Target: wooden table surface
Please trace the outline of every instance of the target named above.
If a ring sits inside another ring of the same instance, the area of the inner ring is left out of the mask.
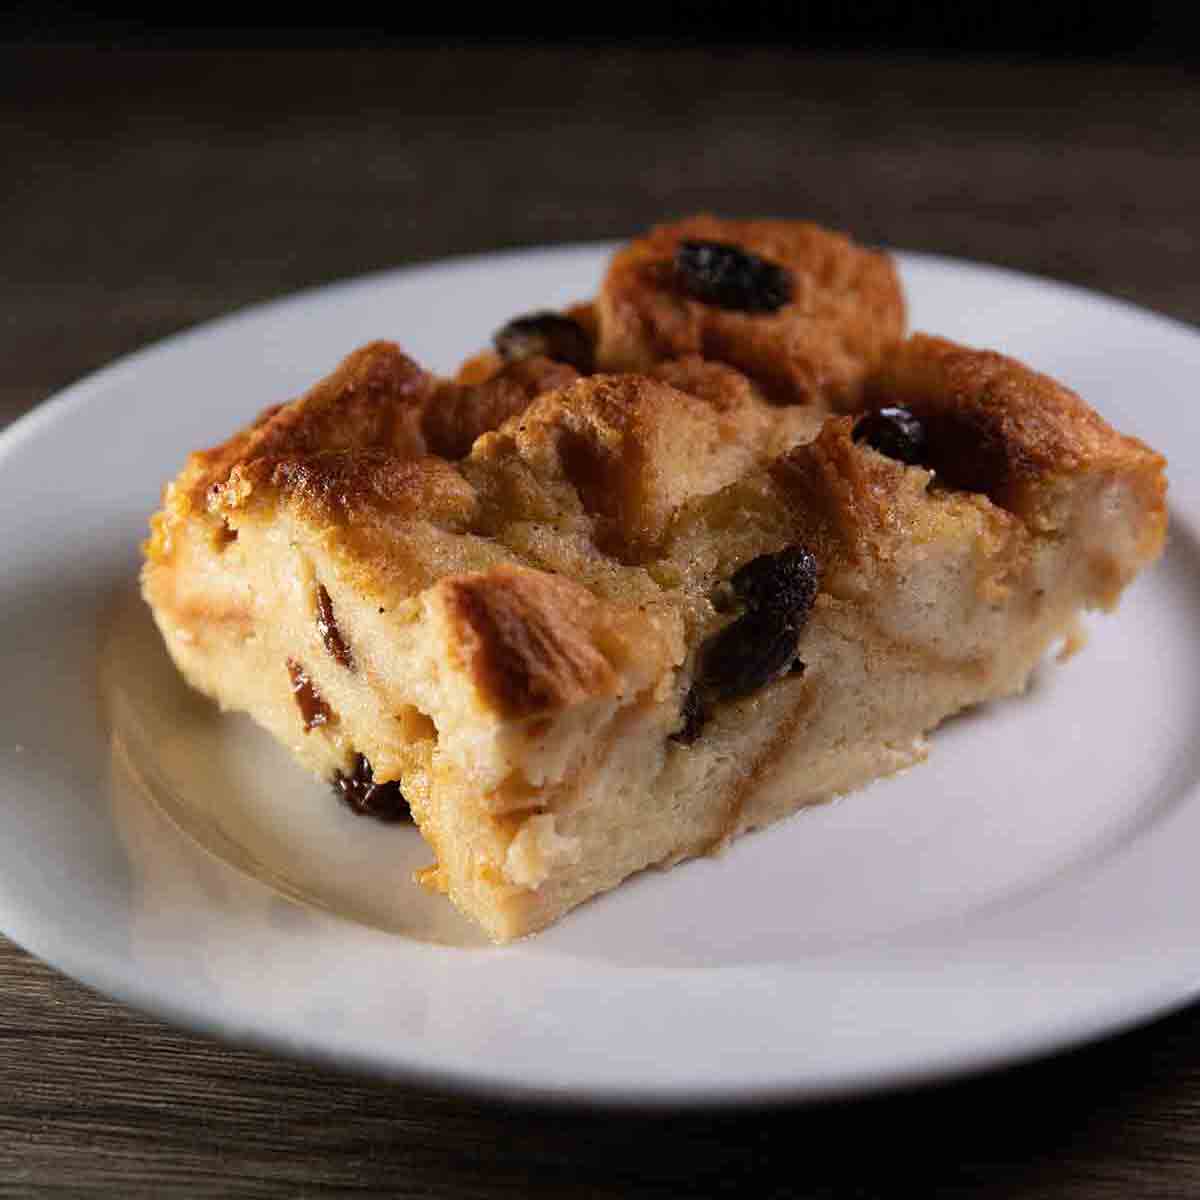
[[[810,57],[764,52],[424,48],[391,53],[135,55],[84,50],[0,49],[0,425],[78,377],[158,337],[246,304],[361,272],[489,248],[626,236],[661,216],[706,208],[729,214],[800,214],[853,231],[864,240],[1000,263],[1101,289],[1200,324],[1200,79],[1181,68]],[[0,1194],[499,1196],[812,1195],[816,1196],[1153,1197],[1200,1195],[1200,1007],[1071,1055],[948,1087],[818,1108],[646,1115],[525,1109],[352,1078],[185,1033],[92,994],[0,939]]]

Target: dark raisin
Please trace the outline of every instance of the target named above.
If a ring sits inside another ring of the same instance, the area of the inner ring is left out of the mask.
[[[743,697],[771,683],[789,669],[797,654],[801,629],[800,624],[771,610],[748,612],[708,640],[701,649],[700,678],[703,687],[711,692],[717,700],[730,700]]]
[[[864,416],[856,424],[853,433],[854,441],[863,441],[884,455],[909,465],[918,465],[924,461],[927,448],[926,432],[921,420],[905,407],[885,407]]]
[[[685,745],[693,744],[700,736],[707,718],[707,714],[698,687],[692,686],[685,696],[681,707],[680,720],[680,727],[670,735],[671,739]]]
[[[806,665],[797,657],[800,638],[816,598],[819,581],[819,567],[813,554],[799,544],[751,559],[714,593],[714,605],[721,612],[740,605],[744,610],[738,618],[702,643],[697,660],[695,681],[681,709],[681,728],[670,737],[687,745],[698,739],[708,715],[706,700],[723,701],[744,697],[788,674],[803,674]]]
[[[593,371],[593,349],[588,335],[576,321],[559,313],[548,311],[541,311],[515,318],[502,327],[493,337],[495,348],[507,362],[538,356],[569,364],[585,375]]]
[[[336,771],[331,782],[339,796],[353,812],[390,823],[411,820],[411,813],[398,781],[375,783],[371,763],[361,753],[355,755],[354,765],[350,776]]]
[[[1013,477],[1014,463],[1011,459],[1007,438],[993,415],[984,410],[979,412],[961,411],[944,412],[926,420],[926,448],[923,463],[935,472],[938,485],[987,495],[1002,506],[1005,502],[1005,493]]]
[[[797,658],[799,639],[815,601],[819,582],[819,568],[815,557],[803,546],[798,544],[754,558],[737,570],[729,580],[728,589],[745,610],[740,617],[707,640],[701,648],[698,666],[699,688],[719,701],[743,697],[790,672],[805,670]]]
[[[771,612],[788,616],[799,624],[805,620],[816,596],[819,579],[819,570],[815,557],[802,545],[793,545],[778,552],[761,555],[749,561],[735,572],[729,582],[734,593],[751,612]]]
[[[316,594],[317,610],[317,627],[327,651],[341,665],[349,670],[354,671],[354,662],[352,654],[341,634],[334,617],[332,602],[327,591],[323,585],[318,585]]]
[[[793,295],[792,277],[784,267],[745,250],[737,245],[711,241],[686,240],[679,243],[674,256],[674,273],[679,287],[690,297],[720,308],[753,313],[773,313],[789,303]]]
[[[288,658],[287,665],[292,691],[301,715],[306,732],[334,721],[333,713],[316,688],[304,667],[295,660]]]

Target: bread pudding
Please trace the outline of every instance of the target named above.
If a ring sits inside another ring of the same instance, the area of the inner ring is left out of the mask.
[[[153,518],[142,588],[183,677],[224,707],[250,713],[358,810],[388,819],[411,814],[434,859],[422,876],[500,942],[533,933],[639,870],[713,852],[741,833],[920,761],[934,726],[962,708],[1021,691],[1048,648],[1073,639],[1082,610],[1113,607],[1130,579],[1161,552],[1166,527],[1164,460],[1112,429],[1073,392],[1010,358],[923,335],[903,337],[903,302],[889,261],[808,225],[695,219],[618,251],[596,303],[517,319],[451,379],[437,379],[387,341],[360,348],[302,398],[267,411],[219,447],[192,455]],[[682,265],[635,275],[669,241]]]

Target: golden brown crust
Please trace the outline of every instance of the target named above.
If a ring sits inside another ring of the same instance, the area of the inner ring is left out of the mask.
[[[802,530],[804,543],[828,571],[834,563],[858,564],[864,555],[864,542],[877,530],[887,532],[897,484],[904,466],[880,455],[865,455],[852,440],[853,417],[829,418],[814,442],[798,447],[772,464],[769,473]]]
[[[705,359],[697,355],[687,355],[682,357],[655,363],[647,369],[646,374],[670,385],[680,391],[701,399],[721,415],[742,416],[750,414],[754,420],[769,415],[763,411],[764,400],[761,391],[744,373],[724,363]]]
[[[747,476],[770,442],[770,423],[788,418],[764,402],[756,385],[735,368],[690,356],[653,365],[654,376],[596,374],[540,396],[479,443],[460,467],[435,456],[411,457],[423,436],[389,445],[407,425],[366,402],[372,395],[427,402],[441,390],[391,345],[376,343],[346,360],[338,372],[286,409],[272,412],[216,450],[193,457],[172,492],[175,519],[186,516],[201,488],[214,518],[212,536],[230,537],[249,506],[281,504],[316,526],[337,532],[336,541],[385,577],[389,545],[409,564],[392,582],[402,588],[427,586],[438,575],[420,562],[432,532],[479,535],[476,565],[519,545],[528,554],[531,542],[510,540],[510,529],[522,522],[578,522],[570,559],[559,542],[532,555],[536,563],[571,572],[584,545],[629,565],[658,559],[682,507]],[[867,385],[869,404],[901,403],[913,409],[931,431],[933,482],[976,510],[994,545],[1018,546],[1009,512],[1033,532],[1055,530],[1056,485],[1077,473],[1122,475],[1139,481],[1148,515],[1142,552],[1149,557],[1161,542],[1166,521],[1161,458],[1135,440],[1118,435],[1069,390],[1005,357],[918,335],[897,348]],[[854,442],[853,418],[829,418],[819,436],[780,458],[768,473],[772,495],[734,488],[732,521],[774,524],[786,520],[826,565],[860,566],[894,543],[898,521],[911,521],[910,538],[936,536],[920,524],[949,518],[950,508],[920,503],[930,479]],[[542,358],[511,364],[531,390],[571,369]],[[341,450],[348,440],[373,437],[386,444]],[[332,419],[344,404],[347,422]]]
[[[870,450],[853,439],[855,418],[843,416],[828,418],[818,438],[776,459],[768,473],[790,511],[795,531],[823,565],[826,581],[832,585],[842,568],[848,568],[861,578],[892,569],[897,549],[936,542],[942,532],[969,519],[978,531],[980,590],[994,590],[1028,558],[1028,538],[1022,521],[981,495],[968,492],[939,493],[936,503],[930,503],[928,471],[908,466]]]
[[[478,522],[480,503],[476,492],[453,464],[431,457],[406,459],[377,450],[368,449],[279,459],[258,459],[235,468],[226,484],[213,489],[209,500],[213,513],[237,530],[248,521],[264,525],[285,517],[297,524],[341,564],[340,569],[358,594],[390,608],[433,584],[446,570],[475,568],[500,557],[498,548],[489,555],[476,553],[464,538]]]
[[[213,511],[232,517],[253,503],[287,504],[315,523],[342,527],[388,517],[402,520],[420,518],[443,527],[466,530],[475,514],[476,498],[472,488],[450,464],[432,456],[410,459],[379,449],[368,448],[293,456],[257,458],[234,467],[227,482],[212,489],[208,501]]]
[[[863,377],[904,331],[904,300],[897,274],[888,256],[865,250],[844,237],[808,223],[788,221],[725,221],[706,215],[658,227],[618,252],[610,265],[597,302],[600,332],[598,363],[604,370],[645,370],[658,360],[694,354],[733,365],[753,377],[773,401],[784,404],[815,404],[836,408],[852,407],[859,398]],[[676,284],[672,265],[677,245],[685,239],[731,242],[788,269],[793,283],[793,300],[774,314],[750,314],[716,308],[684,295]]]
[[[751,459],[736,421],[724,416],[704,400],[642,375],[596,376],[585,378],[567,389],[542,396],[519,417],[509,421],[496,437],[510,441],[516,454],[544,479],[567,481],[574,489],[584,511],[595,518],[595,543],[624,562],[640,561],[659,544],[677,508],[689,496],[713,491],[732,480]],[[481,451],[496,453],[495,441]]]
[[[476,357],[463,367],[457,379],[441,383],[425,408],[421,423],[421,430],[430,451],[447,459],[465,458],[478,437],[524,411],[538,395],[571,384],[580,374],[573,367],[538,355],[505,364],[494,355]]]
[[[449,648],[458,666],[470,676],[484,705],[508,719],[521,719],[569,707],[586,700],[616,693],[620,679],[588,634],[588,626],[600,619],[601,605],[588,590],[571,581],[541,572],[501,565],[484,574],[446,579],[439,587],[451,632]]]
[[[870,408],[902,404],[921,418],[929,441],[929,462],[939,480],[947,485],[986,495],[997,504],[1032,520],[1049,484],[1090,471],[1137,476],[1158,500],[1156,506],[1165,525],[1165,460],[1138,440],[1116,432],[1072,390],[1016,360],[994,352],[967,348],[937,337],[917,333],[895,349],[868,384],[865,399]]]
[[[374,341],[351,353],[335,370],[297,400],[267,409],[247,428],[216,447],[190,456],[187,473],[187,489],[194,501],[202,505],[205,494],[212,485],[225,482],[234,465],[262,457],[276,458],[361,447],[378,447],[406,456],[424,453],[424,445],[416,426],[416,419],[434,387],[434,379],[391,342]]]
[[[192,516],[205,521],[210,493],[226,484],[235,468],[263,459],[274,462],[323,452],[372,447],[407,458],[426,451],[418,426],[420,411],[434,391],[434,379],[390,342],[374,341],[349,354],[336,369],[298,399],[265,409],[251,424],[217,446],[191,454],[180,474],[166,489],[163,507],[152,520],[152,535],[145,549],[151,561],[163,560],[172,553],[175,528]],[[209,535],[219,547],[233,536],[219,520],[209,520]]]

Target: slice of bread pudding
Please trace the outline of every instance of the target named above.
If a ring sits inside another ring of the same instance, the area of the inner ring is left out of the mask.
[[[919,335],[899,344],[894,322],[852,371],[843,355],[828,368],[838,387],[817,402],[800,332],[731,352],[741,335],[715,320],[695,339],[648,339],[655,317],[610,284],[593,311],[596,361],[564,363],[545,342],[476,360],[451,381],[436,380],[386,342],[364,348],[301,400],[271,411],[217,449],[192,456],[153,519],[142,586],[171,654],[188,681],[226,707],[250,713],[357,806],[387,817],[408,806],[436,861],[423,876],[501,942],[539,929],[638,870],[713,851],[738,834],[920,760],[933,727],[963,707],[1020,691],[1046,650],[1074,633],[1081,610],[1112,607],[1133,575],[1160,552],[1166,527],[1162,458],[1114,431],[1071,392],[1013,360]],[[750,284],[779,299],[778,278],[750,271]],[[875,267],[845,284],[876,295]]]

